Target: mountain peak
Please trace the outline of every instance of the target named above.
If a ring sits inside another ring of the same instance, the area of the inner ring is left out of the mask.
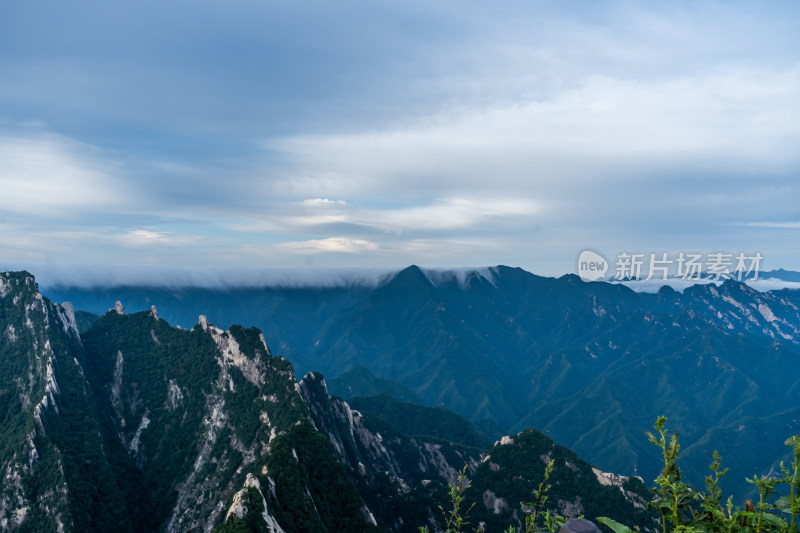
[[[433,284],[418,265],[412,265],[399,271],[385,286],[388,287],[401,288],[409,290],[416,288],[425,287],[432,288]]]

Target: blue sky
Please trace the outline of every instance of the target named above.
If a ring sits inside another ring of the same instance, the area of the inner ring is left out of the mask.
[[[761,252],[765,268],[800,268],[800,5],[796,2],[454,2],[144,1],[137,2],[63,1],[2,2],[0,12],[0,266],[19,268],[126,265],[126,269],[203,268],[396,268],[414,263],[434,267],[513,265],[546,275],[573,272],[578,251],[588,247],[612,256],[623,250],[644,252]]]

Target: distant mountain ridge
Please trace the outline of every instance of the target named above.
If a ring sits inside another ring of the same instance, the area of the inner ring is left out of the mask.
[[[800,272],[780,268],[776,269],[759,273],[759,277],[766,279],[773,278],[782,280],[787,281],[796,282],[800,282]]]
[[[375,377],[365,366],[357,365],[336,378],[328,381],[330,390],[335,395],[345,398],[377,396],[384,393],[401,402],[408,402],[423,405],[424,401],[414,391],[391,379]]]
[[[719,448],[732,471],[722,484],[742,494],[748,489],[743,477],[767,473],[785,453],[782,443],[785,436],[800,432],[800,419],[795,396],[800,376],[800,292],[789,289],[761,292],[737,281],[691,286],[680,292],[665,287],[656,293],[637,293],[619,284],[585,283],[574,275],[546,279],[517,268],[499,266],[483,272],[439,276],[434,280],[421,269],[410,266],[376,287],[215,290],[131,288],[99,291],[72,290],[52,293],[54,298],[73,301],[77,309],[94,310],[101,300],[106,308],[115,295],[143,306],[154,302],[175,323],[192,323],[198,311],[208,309],[216,324],[249,323],[258,325],[273,345],[304,371],[314,369],[335,377],[361,365],[379,379],[395,381],[432,406],[445,406],[475,422],[492,418],[509,431],[537,427],[605,469],[653,478],[659,467],[642,435],[658,414],[670,415],[673,426],[682,432],[687,478],[701,485],[713,448]],[[756,445],[763,453],[751,453]]]

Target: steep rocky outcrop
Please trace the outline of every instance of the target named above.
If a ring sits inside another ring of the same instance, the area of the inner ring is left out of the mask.
[[[430,501],[445,501],[449,484],[455,483],[459,472],[465,467],[471,475],[487,452],[479,449],[430,437],[410,436],[399,431],[383,420],[352,409],[345,401],[329,395],[322,374],[310,372],[300,382],[300,390],[307,404],[316,427],[330,440],[340,460],[347,470],[379,524],[401,531],[416,531],[421,521],[436,524],[439,518],[436,507],[430,505]]]
[[[94,529],[92,524],[119,524],[119,531],[125,531],[129,523],[127,510],[102,447],[101,428],[81,362],[85,357],[71,307],[55,305],[40,295],[33,276],[26,272],[0,273],[0,365],[0,472],[0,531],[86,531]],[[96,497],[99,492],[105,496],[101,499]]]
[[[325,524],[339,518],[336,511],[324,513],[317,511],[326,496],[298,471],[286,471],[286,441],[294,442],[290,459],[300,471],[312,462],[330,461],[340,470],[329,473],[327,480],[344,484],[337,496],[345,495],[360,507],[364,505],[334,458],[332,448],[317,450],[308,457],[304,446],[316,436],[290,364],[281,357],[273,357],[260,331],[236,326],[221,331],[202,316],[191,331],[171,327],[152,311],[130,314],[109,313],[98,320],[84,336],[88,360],[87,367],[98,404],[105,405],[110,448],[116,449],[123,467],[117,473],[122,476],[127,469],[136,471],[129,490],[130,506],[150,509],[149,524],[139,530],[212,531],[222,522],[255,521],[265,527],[276,524],[286,531],[300,530],[291,515],[308,514],[303,527]],[[359,522],[347,524],[350,530],[358,530]],[[349,513],[365,525],[359,514]],[[295,489],[306,495],[297,499]]]
[[[157,317],[157,311],[126,313],[120,301],[80,337],[71,306],[54,304],[41,296],[32,275],[25,272],[0,274],[0,419],[4,432],[0,439],[0,531],[88,531],[151,532],[211,531],[235,520],[256,521],[265,531],[368,530],[375,525],[328,440],[315,430],[288,360],[272,356],[259,330],[235,326],[223,331],[203,318],[193,330],[176,329]],[[323,472],[313,471],[318,465],[330,466]],[[255,516],[246,510],[260,508]]]
[[[413,412],[417,417],[406,417],[406,428],[413,436],[401,432],[384,420],[370,413],[352,409],[347,402],[329,395],[322,375],[311,371],[301,380],[299,386],[317,429],[327,436],[379,523],[398,531],[416,531],[421,521],[436,529],[440,517],[430,501],[446,502],[449,485],[455,483],[460,472],[464,472],[470,487],[465,494],[467,503],[476,502],[469,520],[491,531],[505,530],[510,525],[523,527],[525,507],[519,502],[529,501],[542,478],[548,461],[554,460],[549,509],[562,516],[609,516],[623,523],[636,524],[646,531],[657,531],[658,525],[644,505],[651,496],[641,479],[601,472],[536,430],[527,430],[516,435],[504,437],[487,449],[470,446],[431,436],[418,435],[417,428],[431,428],[426,419],[450,420],[436,409],[398,403],[395,408]],[[386,398],[378,397],[358,401],[365,406],[384,406]],[[473,438],[471,433],[463,432],[464,437]]]

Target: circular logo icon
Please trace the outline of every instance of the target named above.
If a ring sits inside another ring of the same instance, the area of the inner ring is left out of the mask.
[[[600,254],[591,250],[583,250],[578,257],[577,270],[579,277],[586,282],[591,282],[601,280],[605,275],[608,270],[608,261]]]

